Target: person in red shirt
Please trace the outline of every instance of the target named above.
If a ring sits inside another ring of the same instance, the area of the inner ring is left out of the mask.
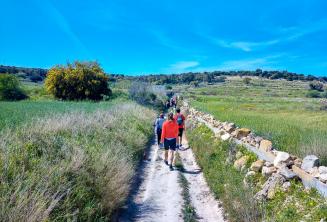
[[[178,145],[176,146],[182,147],[182,140],[183,132],[185,128],[185,119],[186,119],[184,115],[180,113],[182,112],[181,111],[180,108],[177,108],[176,111],[177,114],[174,117],[175,120],[178,125],[179,129],[177,130],[179,131],[178,134],[178,139],[177,143]]]
[[[176,144],[178,136],[178,126],[174,118],[174,117],[173,113],[169,113],[168,116],[168,120],[164,122],[162,128],[161,141],[164,145],[165,153],[164,157],[164,161],[166,165],[169,165],[170,169],[170,170],[174,170],[173,165],[175,158]],[[168,160],[168,153],[169,155],[169,163]]]

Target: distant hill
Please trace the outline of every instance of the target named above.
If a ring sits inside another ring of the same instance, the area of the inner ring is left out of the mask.
[[[27,81],[38,82],[43,81],[45,78],[48,71],[47,69],[37,68],[29,68],[10,66],[6,66],[0,65],[0,74],[3,73],[13,74],[20,78],[21,78]]]
[[[138,80],[152,83],[160,85],[161,84],[190,84],[198,82],[212,83],[224,81],[224,76],[249,76],[260,77],[270,79],[285,79],[289,81],[299,80],[304,81],[311,81],[315,80],[323,82],[327,82],[327,77],[319,77],[311,75],[307,75],[294,73],[286,71],[265,71],[258,69],[254,71],[224,71],[202,72],[192,72],[176,74],[153,74],[138,76],[130,76],[122,74],[108,74],[110,77],[110,81],[116,81],[120,79]],[[27,81],[40,82],[44,80],[47,74],[48,70],[40,68],[29,68],[10,66],[6,66],[0,65],[0,73],[7,73],[16,75],[21,78]]]

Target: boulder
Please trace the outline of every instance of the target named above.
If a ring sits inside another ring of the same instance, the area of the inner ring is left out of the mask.
[[[246,128],[242,128],[238,129],[234,132],[236,132],[236,138],[238,139],[242,139],[240,138],[246,137],[250,134],[251,130]]]
[[[265,166],[263,166],[262,170],[262,174],[263,176],[268,177],[270,176],[278,170],[273,166],[269,167]]]
[[[244,156],[240,158],[234,162],[234,166],[237,170],[241,170],[243,166],[245,166],[249,158],[248,156]]]
[[[327,167],[325,166],[320,166],[318,169],[319,173],[322,174],[327,174]]]
[[[269,177],[268,179],[263,186],[262,190],[258,192],[255,196],[255,198],[259,200],[266,199],[268,198],[269,199],[273,198],[275,194],[275,190],[277,186],[283,186],[281,185],[285,182],[285,178],[280,175],[276,173]]]
[[[277,167],[281,167],[285,165],[289,165],[291,158],[289,154],[285,152],[280,152],[282,151],[278,152],[277,151],[277,155],[274,161],[274,166]]]
[[[261,137],[257,136],[256,138],[255,136],[255,140],[258,144],[259,143],[264,139]]]
[[[301,165],[301,169],[302,169],[308,172],[310,169],[316,166],[319,166],[319,158],[317,156],[313,155],[310,155],[306,156],[303,160]]]
[[[283,167],[279,169],[278,172],[279,174],[283,176],[286,180],[289,180],[294,178],[298,176],[292,171],[288,168],[287,167]]]
[[[273,165],[274,164],[268,161],[267,160],[264,164],[264,166],[268,167],[272,167]]]
[[[251,164],[251,165],[250,169],[255,172],[259,172],[262,168],[264,164],[264,161],[262,160],[258,160],[254,162]]]
[[[261,140],[260,143],[259,149],[266,152],[270,152],[272,149],[272,142],[268,140]]]
[[[232,137],[231,136],[229,133],[225,133],[225,134],[221,136],[221,138],[223,141],[227,141],[228,140]]]
[[[326,183],[327,181],[327,174],[320,174],[319,176],[319,180],[323,182],[324,183]]]

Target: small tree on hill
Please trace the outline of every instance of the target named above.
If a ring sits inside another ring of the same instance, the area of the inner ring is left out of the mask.
[[[20,83],[16,76],[15,76],[11,74],[0,74],[0,99],[3,100],[15,101],[16,100],[22,100],[28,98],[24,91],[20,88]]]
[[[310,83],[309,86],[311,90],[323,91],[324,86],[321,82],[315,81],[314,81]]]
[[[47,91],[53,95],[57,98],[65,100],[82,100],[86,99],[95,100],[99,100],[103,98],[103,96],[107,96],[111,95],[111,91],[108,87],[108,76],[105,75],[100,65],[96,62],[79,62],[77,61],[72,64],[69,63],[65,66],[57,66],[50,69],[46,79],[45,84]]]

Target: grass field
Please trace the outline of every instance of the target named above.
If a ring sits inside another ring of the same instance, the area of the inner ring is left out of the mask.
[[[229,79],[224,83],[216,85],[194,88],[188,88],[184,94],[189,98],[192,105],[201,110],[212,114],[218,119],[224,121],[234,122],[239,126],[251,128],[257,134],[272,140],[277,149],[287,151],[291,153],[302,157],[308,154],[315,154],[319,156],[324,164],[327,164],[327,111],[321,109],[321,99],[307,98],[305,96],[308,91],[308,82],[291,82],[283,80],[252,79],[250,84],[244,84],[241,78],[234,77]]]

